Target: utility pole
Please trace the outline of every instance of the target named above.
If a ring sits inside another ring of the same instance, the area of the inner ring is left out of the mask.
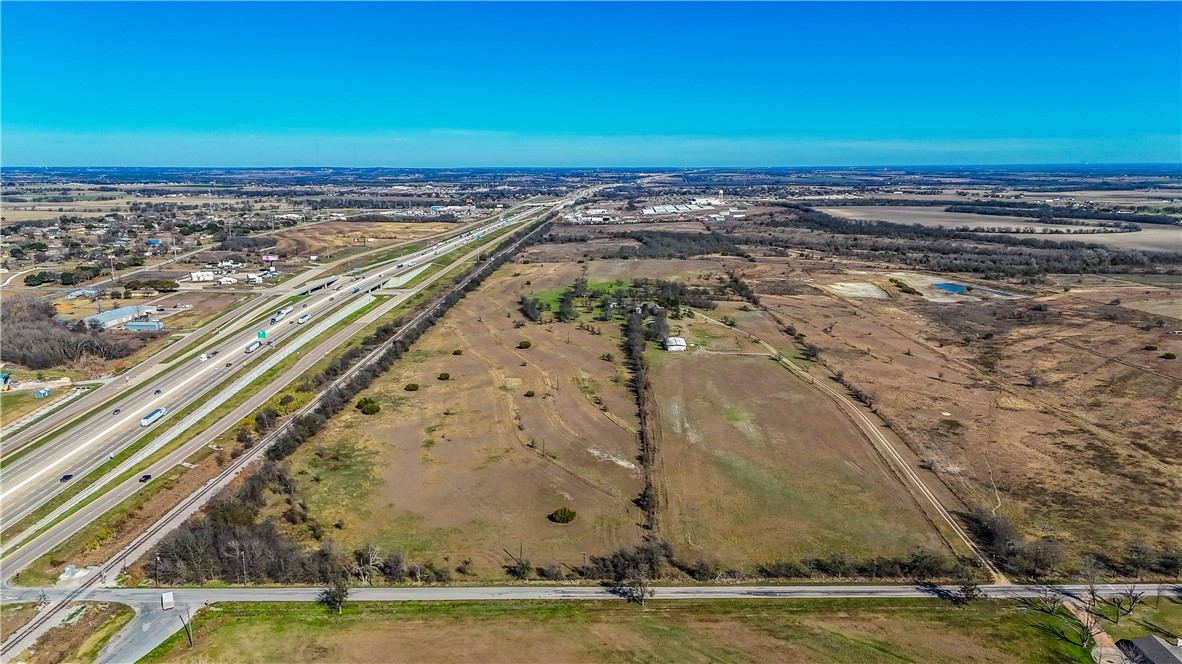
[[[242,563],[242,580],[244,588],[247,586],[246,574],[245,551],[240,549],[240,556]]]
[[[157,554],[155,557],[156,566],[155,564],[155,581],[156,587],[159,587],[159,572],[161,557]]]

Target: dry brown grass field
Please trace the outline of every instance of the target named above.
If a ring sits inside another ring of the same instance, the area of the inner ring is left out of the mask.
[[[311,225],[276,233],[274,237],[279,241],[275,249],[278,253],[289,256],[303,256],[333,253],[342,249],[362,247],[371,249],[442,232],[452,228],[455,224],[441,223],[370,222],[354,222],[335,221]],[[375,238],[374,242],[364,242],[369,238]]]
[[[1182,536],[1182,460],[1178,453],[1182,430],[1176,415],[1182,405],[1182,366],[1161,356],[1167,352],[1182,354],[1182,339],[1169,332],[1182,326],[1181,320],[1147,313],[1141,309],[1179,299],[1176,288],[1137,288],[1138,309],[1121,306],[1130,288],[1100,284],[1071,290],[1043,288],[1039,297],[936,303],[902,293],[881,276],[829,268],[810,269],[808,277],[815,286],[838,282],[873,282],[891,294],[888,300],[846,297],[815,287],[795,295],[764,295],[764,304],[822,348],[822,360],[857,386],[877,397],[879,411],[965,508],[985,504],[1015,522],[1027,536],[1049,536],[1075,552],[1104,552],[1135,538],[1176,546]]]
[[[660,530],[687,559],[701,558],[750,572],[760,564],[843,551],[855,559],[905,555],[917,548],[946,552],[940,538],[908,493],[860,431],[825,395],[769,358],[765,349],[742,334],[699,318],[672,322],[693,346],[686,353],[651,352],[658,463],[655,474],[661,490]],[[773,342],[778,335],[765,313],[740,311],[726,304],[710,316],[732,316],[738,327]]]
[[[510,561],[502,549],[524,553],[535,565],[583,563],[583,553],[600,554],[640,541],[642,514],[631,502],[644,486],[637,464],[636,406],[627,389],[627,373],[618,356],[618,325],[602,324],[603,335],[594,335],[568,324],[514,326],[523,319],[516,308],[519,295],[532,289],[562,289],[582,273],[573,265],[508,265],[450,311],[401,361],[363,394],[379,401],[383,411],[371,417],[352,410],[335,418],[327,428],[290,458],[310,513],[326,525],[344,521],[331,537],[349,551],[371,541],[386,551],[402,551],[417,561],[472,561],[473,576],[504,579],[503,565]],[[577,520],[564,526],[549,521],[546,516],[564,504],[577,511]],[[306,528],[291,526],[289,532],[307,542]],[[516,348],[522,339],[532,342],[529,349]],[[412,393],[403,389],[411,382],[421,387]],[[615,353],[613,362],[600,359],[604,353]]]

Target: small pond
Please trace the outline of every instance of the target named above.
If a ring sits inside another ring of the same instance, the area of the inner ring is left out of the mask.
[[[936,283],[934,287],[953,293],[963,293],[968,292],[971,288],[972,292],[981,292],[990,294],[999,297],[1013,297],[1010,293],[978,287],[971,287],[965,285],[954,283]]]

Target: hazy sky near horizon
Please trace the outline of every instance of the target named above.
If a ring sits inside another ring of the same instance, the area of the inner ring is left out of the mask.
[[[148,3],[1,3],[0,11],[0,160],[7,165],[336,166],[721,166],[1135,162],[1182,162],[1182,3],[686,3]]]

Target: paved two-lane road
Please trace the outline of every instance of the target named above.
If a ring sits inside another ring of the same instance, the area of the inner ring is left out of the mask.
[[[168,612],[160,607],[161,592],[156,589],[120,589],[94,588],[72,598],[67,589],[46,590],[45,599],[52,602],[66,599],[125,603],[136,609],[136,616],[124,630],[110,641],[98,659],[99,663],[136,662],[182,627],[182,620],[206,605],[222,602],[315,602],[321,588],[233,588],[172,590],[176,607]],[[908,585],[845,585],[737,586],[658,586],[651,597],[655,600],[780,600],[857,598],[882,599],[926,598],[954,594],[957,588]],[[628,594],[616,588],[601,586],[492,586],[477,587],[354,588],[350,591],[349,602],[385,601],[509,601],[538,600],[565,601],[624,601]],[[980,587],[986,596],[997,598],[1019,598],[1040,596],[1052,588],[1065,598],[1084,598],[1088,592],[1088,586],[996,585]],[[1135,584],[1134,589],[1150,597],[1160,590],[1164,596],[1182,598],[1182,584]],[[3,591],[4,602],[37,601],[41,593],[36,589],[10,589]],[[1130,586],[1103,586],[1096,588],[1101,595],[1114,595]],[[12,656],[18,653],[14,644],[5,655]],[[31,633],[23,641],[29,644],[36,635]]]

